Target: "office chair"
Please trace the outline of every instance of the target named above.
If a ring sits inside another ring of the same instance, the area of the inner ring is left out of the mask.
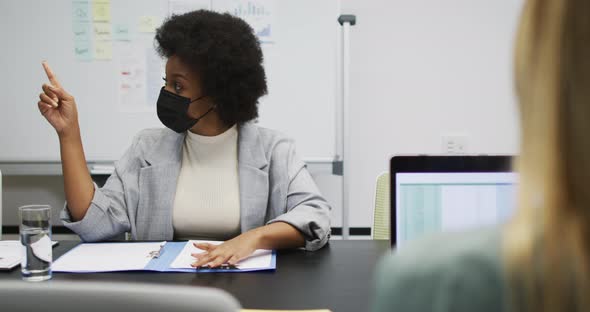
[[[0,280],[0,300],[3,311],[33,311],[37,310],[67,312],[107,312],[122,311],[165,312],[169,311],[182,312],[206,312],[239,311],[240,305],[235,298],[223,290],[211,288],[156,284],[137,284],[122,282],[94,282],[74,280],[68,281],[58,280],[36,283],[26,282],[19,280]]]
[[[389,172],[384,172],[378,176],[376,182],[374,202],[373,224],[372,233],[373,240],[390,240],[390,176]]]

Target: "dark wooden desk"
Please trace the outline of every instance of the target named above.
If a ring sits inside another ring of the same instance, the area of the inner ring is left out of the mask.
[[[230,273],[212,273],[204,274],[137,272],[80,274],[64,273],[53,273],[53,280],[121,281],[143,283],[207,286],[226,290],[238,299],[244,308],[257,309],[313,309],[328,308],[335,312],[353,311],[360,312],[368,310],[373,284],[372,280],[375,266],[379,258],[389,250],[388,241],[353,240],[351,241],[333,241],[321,250],[314,252],[308,252],[296,250],[280,251],[277,258],[277,270],[272,272]],[[54,250],[54,258],[56,259],[77,244],[77,242],[63,241]],[[8,272],[0,272],[0,279],[20,279],[20,267]]]

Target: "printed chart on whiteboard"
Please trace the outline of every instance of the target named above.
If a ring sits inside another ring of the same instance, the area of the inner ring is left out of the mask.
[[[274,43],[276,39],[273,33],[274,18],[276,15],[276,5],[275,1],[266,0],[252,1],[226,0],[212,1],[212,9],[221,12],[226,12],[239,17],[246,21],[253,28],[261,43],[266,44]]]

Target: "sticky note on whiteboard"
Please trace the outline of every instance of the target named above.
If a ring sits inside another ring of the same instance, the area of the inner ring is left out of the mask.
[[[94,39],[97,40],[103,41],[107,40],[111,40],[111,30],[112,28],[110,23],[95,23],[93,24],[94,28]]]
[[[77,22],[90,22],[91,18],[90,5],[88,1],[72,1],[72,21]]]
[[[158,27],[159,27],[162,22],[161,18],[156,16],[140,16],[138,23],[138,31],[144,33],[154,33]]]
[[[94,58],[97,60],[111,60],[112,58],[112,42],[110,41],[95,41],[94,44]]]
[[[129,30],[129,26],[125,24],[116,24],[114,25],[113,26],[113,40],[122,41],[130,41],[131,39]]]
[[[91,23],[85,22],[73,22],[72,29],[74,42],[81,41],[89,41],[92,39],[91,30]]]
[[[93,51],[91,41],[77,41],[75,42],[74,43],[74,52],[75,56],[78,61],[91,61],[93,56]]]
[[[111,9],[110,2],[109,0],[95,0],[92,2],[92,6],[93,20],[96,22],[110,22],[111,18],[111,14],[110,9]]]

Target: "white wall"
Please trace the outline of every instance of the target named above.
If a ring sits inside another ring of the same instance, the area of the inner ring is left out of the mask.
[[[469,153],[505,154],[516,153],[518,148],[518,119],[512,85],[512,43],[522,0],[343,0],[342,12],[357,15],[357,25],[351,29],[351,85],[350,134],[349,143],[353,151],[347,160],[352,162],[350,202],[350,226],[370,226],[372,195],[375,178],[380,172],[388,170],[389,157],[396,154],[441,153],[441,135],[458,134],[468,136],[467,149]]]

